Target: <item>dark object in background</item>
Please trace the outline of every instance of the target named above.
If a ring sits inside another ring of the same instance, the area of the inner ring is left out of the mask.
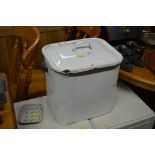
[[[118,50],[123,56],[124,57],[131,63],[139,67],[144,67],[144,64],[142,60],[141,60],[139,55],[138,55],[133,51],[126,46],[124,45],[120,45],[119,48],[119,50]]]
[[[149,54],[145,56],[145,63],[147,68],[149,68],[155,75],[155,53],[153,52],[149,53]]]
[[[0,79],[0,111],[4,109],[4,105],[6,102],[6,92],[5,94],[6,90],[6,85],[4,80],[2,79]],[[3,120],[1,116],[0,117],[0,124],[4,123],[3,122]]]
[[[5,81],[0,79],[0,110],[3,110],[4,106],[4,105],[6,102],[6,96],[5,92],[6,90]]]
[[[128,41],[126,44],[126,46],[139,56],[140,59],[143,55],[144,50],[144,46],[140,45],[134,41]]]
[[[143,35],[143,27],[137,26],[104,26],[106,27],[102,27],[102,32],[103,30],[102,37],[102,38],[111,43],[112,44],[116,44],[114,45],[121,43],[131,40],[135,40],[140,39]]]
[[[123,60],[120,66],[121,69],[125,71],[131,72],[132,70],[132,65],[130,64],[133,64],[139,67],[144,67],[144,63],[141,59],[143,55],[144,51],[144,47],[142,44],[140,39],[143,37],[143,27],[137,26],[105,26],[107,27],[102,27],[102,38],[104,39],[112,45],[122,54],[123,58]]]
[[[123,60],[121,64],[120,65],[120,69],[121,69],[128,72],[132,72],[132,66],[128,59],[124,56],[123,55]],[[120,46],[122,45],[117,45],[119,46],[114,46],[117,51],[119,51],[120,50]]]
[[[74,40],[76,37],[76,30],[77,32],[76,26],[72,26],[70,29],[70,32],[69,32],[67,40]]]
[[[0,118],[0,124],[4,123],[3,122],[1,115]]]

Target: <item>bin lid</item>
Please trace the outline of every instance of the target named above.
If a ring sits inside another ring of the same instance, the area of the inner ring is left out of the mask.
[[[44,56],[46,62],[50,68],[58,72],[62,73],[66,73],[66,71],[69,73],[77,73],[86,71],[91,70],[97,68],[102,68],[106,67],[113,66],[120,64],[122,60],[123,59],[121,54],[103,39],[95,38],[88,38],[86,39],[82,39],[57,43],[47,45],[42,48],[42,52]]]

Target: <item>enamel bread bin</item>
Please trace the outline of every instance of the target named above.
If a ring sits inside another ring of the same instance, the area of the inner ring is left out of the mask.
[[[64,42],[49,44],[43,47],[42,52],[43,53],[48,71],[46,74],[47,94],[47,102],[51,111],[51,113],[58,123],[62,124],[67,124],[80,121],[111,112],[115,104],[116,89],[119,69],[120,64],[122,60],[121,54],[105,41],[101,39],[97,38],[91,38],[87,39],[83,39]]]

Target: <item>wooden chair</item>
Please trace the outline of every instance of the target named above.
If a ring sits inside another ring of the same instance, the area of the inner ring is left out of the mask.
[[[42,87],[46,90],[45,82],[43,84],[42,81],[45,81],[45,78],[43,71],[39,70],[34,70],[33,67],[33,61],[35,57],[36,53],[35,49],[39,41],[40,37],[40,33],[37,28],[28,26],[16,26],[18,27],[13,27],[14,32],[16,37],[14,46],[12,52],[10,67],[9,83],[11,88],[11,94],[13,101],[18,101],[27,99],[32,97],[34,92],[37,92],[40,96],[40,94],[44,94],[45,92],[42,93],[40,87]]]
[[[33,60],[35,56],[36,52],[35,47],[36,47],[40,37],[39,31],[36,28],[32,27],[14,27],[14,31],[16,36],[17,36],[13,50],[11,62],[10,75],[11,93],[13,97],[13,100],[16,101],[32,98],[41,96],[46,95],[46,81],[44,72],[40,69],[33,69]],[[74,39],[84,38],[89,37],[99,37],[101,30],[101,28],[97,26],[93,27],[94,26],[77,26],[76,29],[76,34]],[[65,40],[72,40],[72,39],[68,37],[74,34],[71,33],[74,27],[68,27],[68,29]]]
[[[68,27],[66,38],[66,40],[80,39],[90,37],[88,38],[93,37],[99,37],[99,36],[101,32],[101,27],[99,26],[75,26],[77,27],[73,26],[72,27]]]

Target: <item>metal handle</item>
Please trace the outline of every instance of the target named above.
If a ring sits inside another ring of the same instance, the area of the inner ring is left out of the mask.
[[[40,66],[40,67],[43,71],[48,73],[48,69],[45,62],[42,62]]]
[[[93,48],[89,45],[91,44],[87,45],[81,45],[73,48],[72,51],[75,51],[79,49],[87,48],[91,49]]]

